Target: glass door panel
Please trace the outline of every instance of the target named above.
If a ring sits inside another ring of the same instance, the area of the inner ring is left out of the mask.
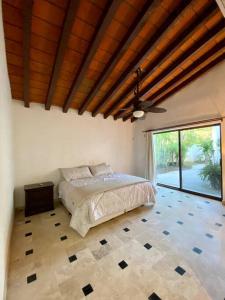
[[[181,155],[182,177],[182,184],[181,188],[195,192],[212,196],[221,197],[221,166],[220,164],[221,160],[220,137],[220,125],[215,125],[211,126],[199,128],[180,130],[181,146]]]
[[[180,187],[179,164],[179,138],[178,131],[173,131],[169,132],[158,133],[154,134],[154,150],[155,154],[156,174],[156,179],[157,183],[158,183],[174,187]]]

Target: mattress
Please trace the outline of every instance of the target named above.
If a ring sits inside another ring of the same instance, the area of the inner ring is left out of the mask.
[[[99,176],[71,181],[70,182],[64,181],[59,184],[59,197],[61,198],[64,205],[72,215],[70,223],[70,226],[78,232],[83,237],[87,234],[88,230],[96,224],[100,224],[102,220],[110,219],[110,216],[118,215],[144,204],[152,206],[155,202],[155,189],[151,182],[143,178],[122,174],[114,173],[114,174]]]

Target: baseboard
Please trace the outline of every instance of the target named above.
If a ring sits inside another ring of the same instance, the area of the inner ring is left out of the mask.
[[[15,211],[20,211],[25,209],[25,208],[24,204],[23,206],[17,206],[15,207]],[[54,204],[58,204],[60,201],[60,199],[58,198],[54,198]]]

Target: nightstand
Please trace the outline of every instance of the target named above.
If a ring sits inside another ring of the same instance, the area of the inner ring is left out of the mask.
[[[53,189],[54,185],[53,182],[44,182],[42,183],[26,185],[24,186],[25,196],[25,216],[30,216],[39,213],[51,210],[55,209],[54,208],[53,193]]]

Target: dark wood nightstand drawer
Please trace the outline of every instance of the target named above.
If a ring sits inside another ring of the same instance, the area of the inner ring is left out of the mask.
[[[30,185],[26,185],[24,188],[25,192],[25,216],[28,216],[46,211],[52,210],[54,209],[53,192],[53,188],[54,186],[52,182],[46,182],[46,183]]]

